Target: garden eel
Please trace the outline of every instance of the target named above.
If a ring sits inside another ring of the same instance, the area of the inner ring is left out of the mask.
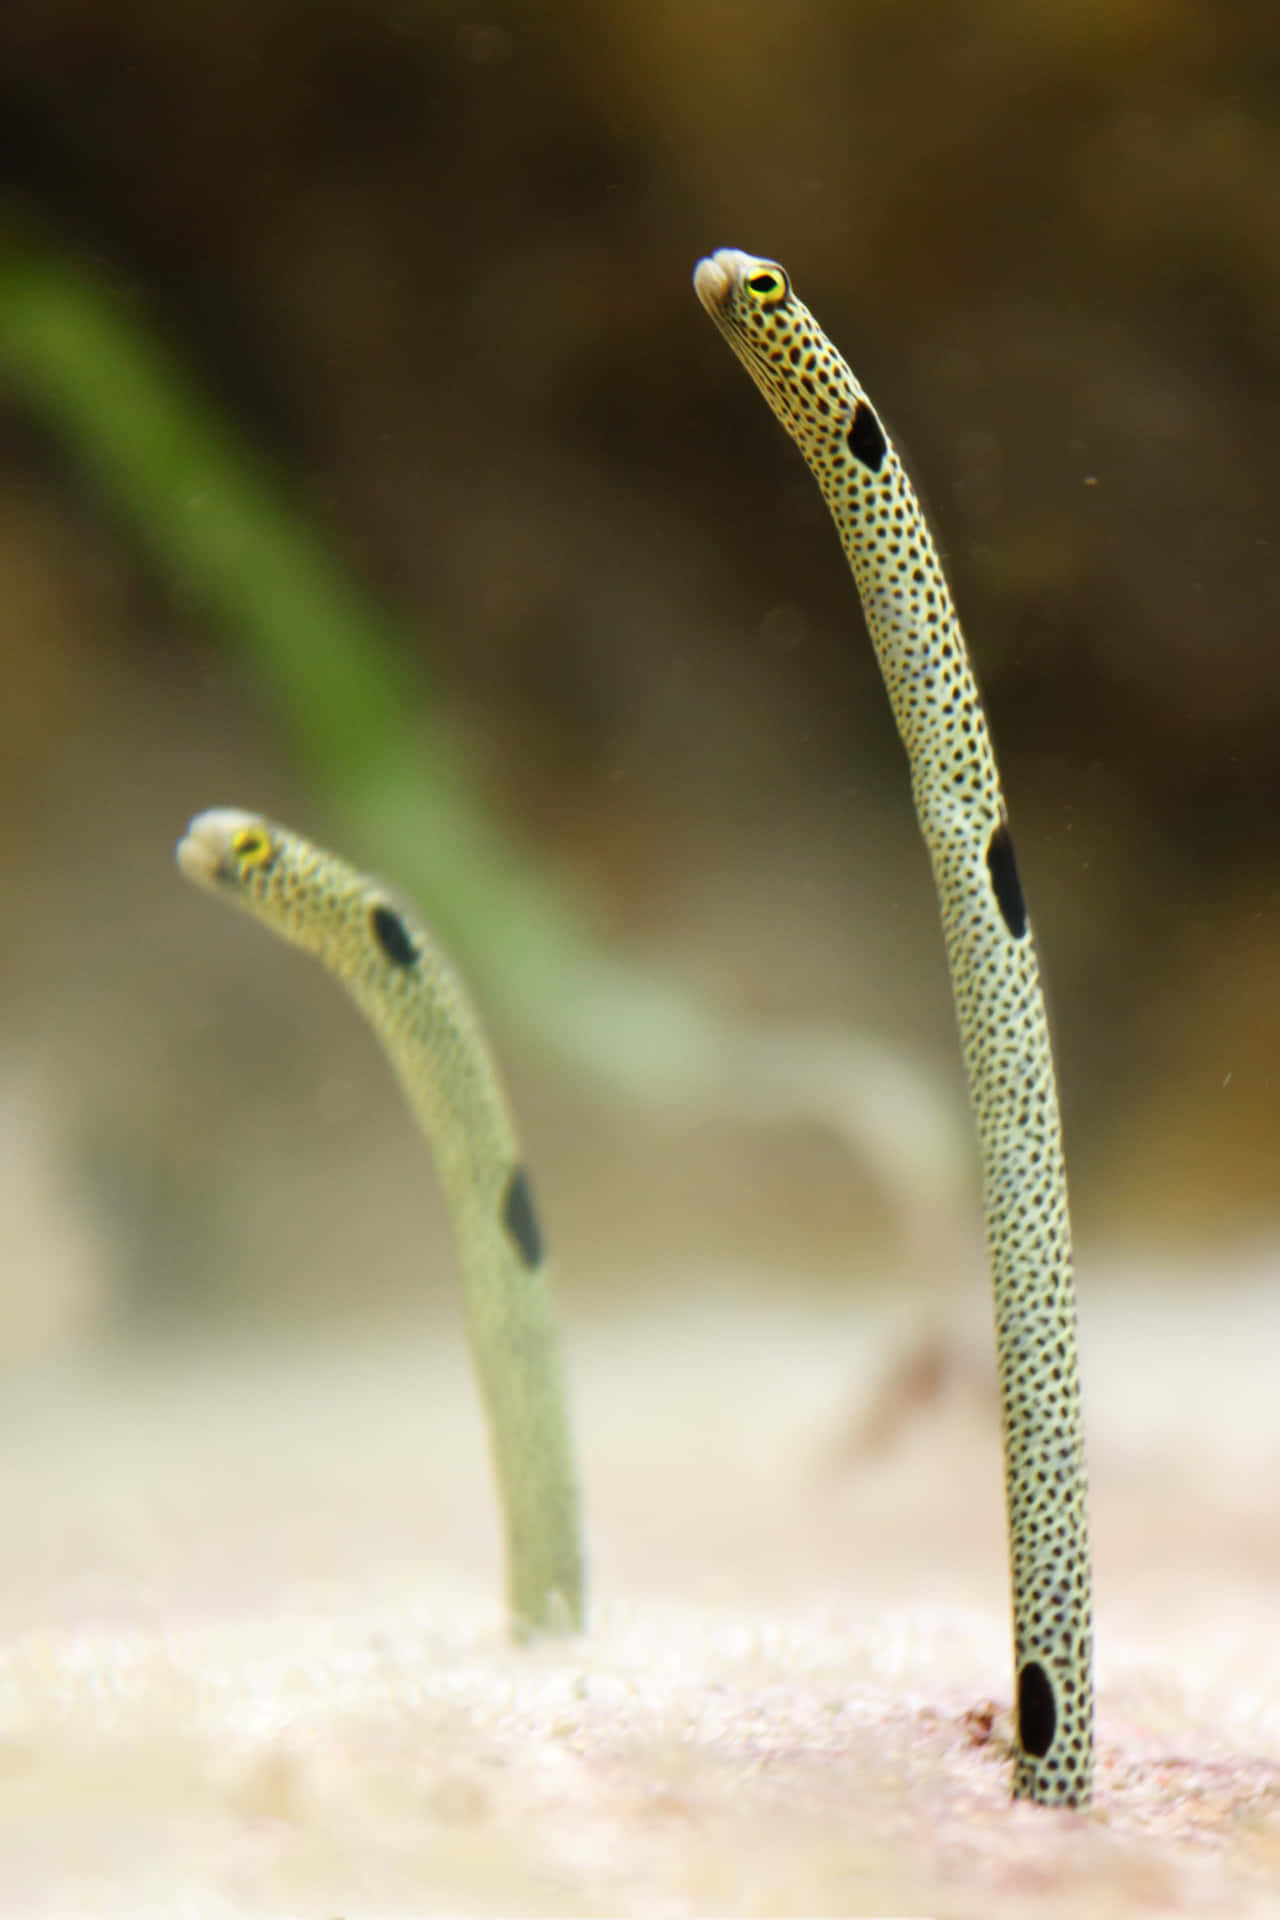
[[[435,1158],[455,1235],[462,1276],[466,1326],[489,1432],[503,1516],[510,1625],[514,1636],[582,1629],[584,1605],[579,1503],[552,1301],[532,1193],[509,1103],[477,1015],[464,986],[425,928],[387,890],[300,836],[257,815],[219,809],[197,815],[176,852],[181,871],[193,882],[242,908],[284,938],[318,956],[376,1030]]]
[[[699,263],[694,276],[697,296],[808,463],[829,508],[848,559],[909,764],[916,812],[933,868],[980,1147],[1001,1392],[1017,1694],[1014,1796],[1048,1804],[1083,1806],[1091,1797],[1093,1767],[1091,1577],[1067,1190],[1050,1036],[1032,937],[982,703],[940,560],[918,500],[878,416],[850,369],[794,293],[780,264],[724,249]]]

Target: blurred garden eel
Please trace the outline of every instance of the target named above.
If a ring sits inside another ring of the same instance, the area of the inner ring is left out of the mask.
[[[425,928],[384,888],[282,826],[248,813],[215,809],[196,816],[176,851],[181,870],[194,883],[239,906],[286,939],[314,954],[346,990],[378,1034],[434,1155],[456,1238],[469,1342],[487,1420],[503,1515],[512,1633],[580,1630],[585,1619],[579,1503],[551,1293],[530,1183],[507,1098],[477,1014],[460,980]]]
[[[916,811],[933,866],[981,1154],[1002,1402],[1017,1696],[1014,1795],[1047,1804],[1081,1806],[1091,1798],[1093,1759],[1091,1577],[1067,1189],[1050,1037],[1034,946],[982,703],[939,557],[915,493],[875,410],[848,366],[794,293],[780,264],[725,249],[698,263],[694,279],[699,299],[804,457],[832,515],[854,578],[909,764]]]

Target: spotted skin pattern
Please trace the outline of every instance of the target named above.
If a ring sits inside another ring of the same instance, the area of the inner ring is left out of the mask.
[[[1051,1045],[1037,963],[983,707],[944,574],[918,499],[865,392],[775,263],[727,249],[699,263],[694,280],[700,300],[805,458],[831,511],[856,584],[909,764],[916,811],[933,867],[981,1152],[1002,1403],[1018,1705],[1013,1795],[1050,1805],[1083,1806],[1091,1798],[1093,1758],[1091,1573],[1067,1191]]]
[[[476,1012],[457,975],[423,925],[383,888],[293,832],[256,815],[218,809],[195,817],[177,851],[186,877],[251,914],[285,939],[313,953],[343,986],[376,1031],[433,1151],[458,1247],[468,1336],[489,1431],[504,1521],[508,1600],[513,1634],[580,1630],[585,1618],[579,1504],[552,1302],[532,1193],[511,1110]]]

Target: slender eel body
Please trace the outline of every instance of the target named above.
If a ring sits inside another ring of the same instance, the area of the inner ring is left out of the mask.
[[[1090,1801],[1093,1768],[1091,1577],[1067,1190],[1051,1044],[1037,962],[983,707],[940,561],[916,494],[865,392],[775,263],[726,249],[699,263],[694,279],[698,297],[807,461],[832,514],[852,571],[910,767],[914,801],[938,890],[958,1021],[980,1141],[1002,1404],[1017,1685],[1015,1797],[1074,1807]]]
[[[510,1108],[476,1012],[457,975],[420,922],[380,886],[285,828],[251,814],[216,809],[196,817],[178,848],[178,862],[187,878],[244,909],[284,938],[314,954],[343,986],[377,1032],[433,1153],[453,1226],[462,1274],[466,1326],[489,1431],[504,1521],[508,1598],[513,1634],[581,1629],[584,1612],[579,1503],[551,1295],[532,1194]]]

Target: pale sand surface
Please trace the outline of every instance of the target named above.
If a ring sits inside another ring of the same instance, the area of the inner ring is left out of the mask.
[[[493,1517],[480,1436],[457,1329],[448,1319],[94,1362],[8,1381],[0,1463],[5,1575],[0,1611],[0,1912],[43,1915],[736,1914],[1280,1914],[1280,1257],[1222,1260],[1213,1292],[1095,1262],[1088,1276],[1088,1412],[1095,1499],[1101,1760],[1095,1813],[1059,1816],[1007,1803],[1009,1655],[998,1451],[981,1300],[960,1344],[979,1354],[870,1458],[847,1440],[906,1323],[903,1311],[802,1294],[790,1307],[719,1275],[691,1272],[681,1295],[571,1321],[570,1358],[584,1456],[594,1577],[591,1637],[521,1653],[501,1637]]]

